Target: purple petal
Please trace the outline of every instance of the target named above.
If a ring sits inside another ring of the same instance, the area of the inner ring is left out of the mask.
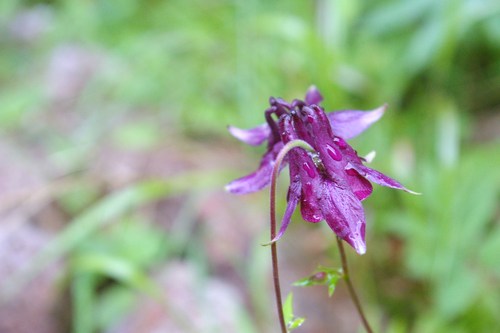
[[[246,143],[250,145],[257,146],[263,143],[269,136],[271,132],[268,124],[265,123],[251,129],[242,129],[232,126],[228,126],[229,132],[235,137],[241,141]]]
[[[320,206],[315,196],[314,190],[310,182],[306,182],[303,187],[302,193],[301,204],[301,214],[304,220],[314,223],[320,222],[324,219],[322,211]]]
[[[355,248],[358,253],[362,254],[366,252],[364,237],[365,223],[364,211],[359,198],[365,198],[371,191],[371,185],[353,177],[349,180],[349,174],[341,167],[334,167],[326,173],[319,171],[308,154],[302,150],[290,151],[289,159],[291,179],[298,178],[302,184],[301,212],[304,219],[311,222],[318,222],[324,219],[336,234]],[[317,138],[323,135],[325,141],[329,128],[319,128],[314,121],[310,124]],[[313,117],[320,114],[307,112],[304,117],[317,119]],[[354,194],[351,185],[360,193]],[[324,163],[328,170],[328,164]],[[340,165],[342,161],[337,161]]]
[[[324,216],[327,223],[337,236],[344,240],[354,248],[358,254],[363,254],[366,252],[365,235],[365,220],[364,211],[360,201],[357,198],[348,188],[338,186],[333,182],[328,179],[324,179],[319,185],[317,190],[321,198],[321,208]]]
[[[284,214],[279,232],[273,240],[271,240],[271,243],[275,242],[280,239],[286,230],[291,220],[291,216],[292,216],[298,203],[301,191],[301,186],[300,181],[296,181],[291,183],[289,188],[288,195],[288,201],[286,209]]]
[[[365,199],[373,192],[373,187],[369,181],[363,177],[358,174],[354,169],[349,169],[345,171],[347,175],[347,180],[352,191],[360,201]]]
[[[370,181],[378,184],[382,186],[403,190],[410,193],[415,194],[419,194],[406,188],[401,184],[395,180],[389,177],[378,171],[358,163],[350,163],[346,166],[346,170],[353,169],[357,172],[363,177]]]
[[[258,191],[270,184],[272,170],[274,166],[276,158],[283,145],[280,141],[271,148],[262,158],[259,168],[255,172],[231,182],[225,186],[226,191],[236,194],[246,194]],[[286,165],[286,163],[282,163],[280,170]]]
[[[339,136],[347,140],[355,137],[361,133],[382,117],[387,107],[386,104],[376,109],[371,111],[348,110],[328,113],[327,115],[331,124],[334,135]]]
[[[313,162],[307,152],[299,148],[294,148],[289,152],[288,156],[290,164],[289,170],[291,183],[297,182],[301,182],[301,192],[299,195],[301,202],[301,214],[305,220],[313,223],[320,222],[323,218],[320,208],[318,207],[314,198],[314,189],[313,191],[311,180],[319,176]],[[298,134],[292,123],[293,122],[291,117],[283,117],[279,123],[281,135],[284,142],[289,142],[292,140],[297,139]],[[291,190],[289,191],[289,203],[290,201]]]
[[[225,186],[226,191],[230,192],[234,194],[246,194],[258,191],[270,184],[270,176],[274,163],[268,163],[260,166],[258,170],[248,175],[241,178],[235,180],[231,182]]]
[[[316,182],[319,175],[315,165],[308,153],[302,149],[298,148],[294,148],[289,152],[290,178],[292,182],[298,181],[302,183],[301,190],[301,213],[304,220],[315,223],[319,222],[324,219],[317,202],[312,184]],[[282,134],[282,140],[286,142],[296,139],[298,133],[293,126],[291,117],[287,117],[280,121],[280,131]]]
[[[318,104],[323,100],[323,96],[320,93],[316,86],[312,85],[308,90],[305,97],[305,102],[308,104]]]

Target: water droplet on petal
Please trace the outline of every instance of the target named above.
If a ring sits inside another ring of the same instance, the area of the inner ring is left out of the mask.
[[[312,184],[310,182],[306,182],[304,185],[303,190],[304,195],[305,195],[304,199],[309,196],[312,196],[313,192]]]
[[[342,149],[343,149],[347,147],[347,144],[344,139],[341,138],[336,136],[337,137],[334,137],[333,141]]]
[[[357,224],[358,229],[358,233],[359,232],[362,239],[365,239],[365,230],[366,224],[361,222],[362,221],[358,221],[358,226]]]
[[[355,235],[350,235],[348,236],[349,240],[349,242],[360,255],[366,253],[366,245],[361,237],[358,233],[353,234]]]
[[[328,145],[327,146],[327,151],[329,155],[333,160],[338,161],[342,160],[342,155],[340,151],[336,148],[332,146]]]
[[[309,162],[304,162],[303,164],[303,168],[307,173],[309,177],[314,178],[315,178],[316,174],[316,173],[313,166],[311,166]]]
[[[349,175],[353,176],[357,176],[359,174],[353,169],[349,169],[351,168],[347,169],[346,168],[346,173]]]

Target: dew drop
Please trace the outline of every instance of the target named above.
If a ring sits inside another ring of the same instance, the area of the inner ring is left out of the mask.
[[[328,145],[327,146],[327,151],[329,155],[333,160],[338,161],[342,160],[342,155],[338,149],[332,146]]]
[[[366,238],[365,237],[365,230],[366,224],[361,222],[362,221],[358,221],[357,224],[357,229],[362,239]]]
[[[303,190],[303,194],[304,194],[303,198],[306,199],[308,197],[312,196],[313,192],[312,183],[310,182],[306,182],[304,185]]]
[[[351,176],[356,176],[359,174],[353,169],[346,169],[346,173]]]
[[[314,178],[315,178],[316,174],[315,170],[314,169],[308,162],[304,162],[303,164],[303,168],[307,173],[309,177]]]
[[[344,139],[341,138],[336,136],[337,137],[334,137],[333,141],[342,149],[343,149],[347,147],[347,144]]]

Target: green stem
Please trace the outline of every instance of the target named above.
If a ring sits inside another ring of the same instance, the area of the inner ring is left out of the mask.
[[[351,281],[347,263],[347,260],[345,252],[342,241],[339,237],[336,237],[342,264],[343,275],[343,279],[344,279],[347,285],[349,293],[353,301],[359,315],[362,321],[363,325],[368,333],[374,333],[370,326],[362,309],[361,304]]]

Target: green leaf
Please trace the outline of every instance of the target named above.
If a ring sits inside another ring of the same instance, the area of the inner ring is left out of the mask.
[[[304,323],[305,319],[306,318],[299,317],[295,317],[293,313],[293,293],[289,293],[284,303],[283,307],[283,311],[285,322],[289,331],[299,327]]]
[[[137,296],[136,291],[122,285],[113,285],[100,292],[99,296],[94,305],[93,311],[97,329],[101,332],[108,331],[111,326],[118,320],[124,317],[134,307]]]
[[[293,293],[289,293],[283,305],[283,311],[285,322],[289,322],[293,317]]]
[[[304,323],[305,319],[306,318],[298,317],[296,319],[295,317],[292,321],[288,322],[287,326],[289,330],[292,330],[299,327]]]
[[[339,279],[343,277],[343,273],[341,269],[336,269],[323,266],[318,266],[318,267],[311,276],[301,279],[293,283],[294,286],[306,287],[311,286],[322,285],[326,285],[328,288],[328,293],[330,297],[333,295],[337,283]]]
[[[311,286],[320,285],[324,285],[326,281],[328,275],[324,272],[318,272],[308,277],[303,278],[293,283],[294,286],[304,287]]]

